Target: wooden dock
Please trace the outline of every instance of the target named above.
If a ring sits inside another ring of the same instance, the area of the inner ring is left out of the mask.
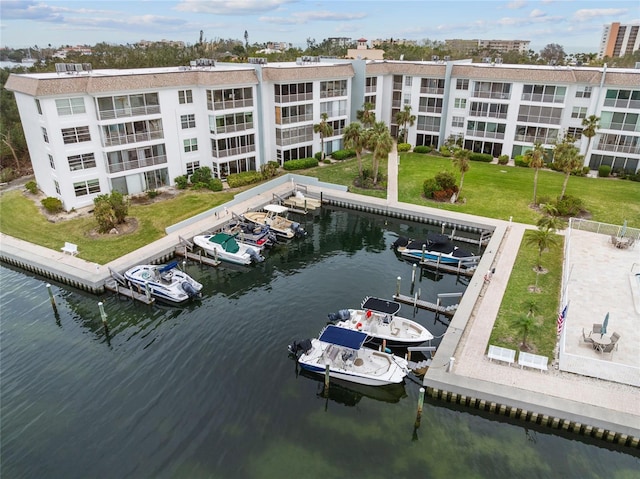
[[[476,265],[469,267],[462,267],[462,263],[460,262],[455,266],[439,263],[437,261],[427,260],[422,260],[418,262],[420,267],[427,269],[434,270],[437,272],[443,272],[470,277],[472,277],[478,267]]]
[[[180,246],[176,246],[175,251],[175,255],[189,259],[205,265],[216,267],[220,265],[221,261],[216,258],[211,258],[205,254],[203,254],[202,250],[199,250],[197,254],[190,252],[194,249],[194,244],[190,241],[186,239],[179,236]]]
[[[441,306],[436,304],[413,297],[400,294],[394,294],[393,299],[401,303],[410,305],[418,308],[436,312],[436,313],[451,317],[454,315],[456,310]]]
[[[121,285],[114,279],[105,282],[105,289],[114,292],[119,295],[125,296],[149,305],[154,304],[155,300],[152,296],[148,296],[146,293],[142,293]]]

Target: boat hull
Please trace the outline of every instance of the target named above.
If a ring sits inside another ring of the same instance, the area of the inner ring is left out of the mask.
[[[222,245],[211,241],[214,235],[198,235],[193,238],[194,243],[201,248],[208,256],[232,263],[242,265],[248,265],[255,261],[260,261],[264,259],[260,254],[260,248],[238,242],[238,251],[234,253],[226,251]]]
[[[199,295],[203,286],[188,275],[180,270],[171,268],[164,271],[162,266],[152,265],[138,265],[126,271],[123,276],[128,283],[135,286],[142,292],[148,291],[151,296],[168,303],[177,304],[184,303],[196,295]],[[191,290],[191,295],[187,290]],[[187,283],[188,287],[183,286]]]

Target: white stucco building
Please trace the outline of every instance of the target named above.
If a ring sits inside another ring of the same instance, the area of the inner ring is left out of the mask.
[[[201,66],[122,70],[90,70],[75,66],[62,73],[12,74],[5,87],[15,94],[38,186],[46,195],[61,198],[66,209],[91,205],[95,196],[116,190],[131,195],[174,183],[175,178],[207,165],[220,179],[231,173],[258,169],[269,160],[284,161],[312,156],[320,150],[320,138],[312,129],[325,112],[335,134],[324,141],[326,154],[342,148],[342,132],[366,101],[374,105],[377,120],[385,121],[396,134],[395,114],[408,104],[418,119],[409,129],[409,144],[439,147],[450,136],[461,136],[467,150],[516,157],[539,142],[551,149],[555,140],[568,132],[575,137],[588,166],[595,170],[601,163],[636,173],[640,165],[640,70],[471,63],[467,61],[410,62],[306,58],[292,63],[208,64]],[[582,135],[582,119],[590,115],[600,117],[600,126],[590,143]]]

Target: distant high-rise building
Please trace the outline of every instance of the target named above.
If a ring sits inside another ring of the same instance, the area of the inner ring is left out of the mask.
[[[634,52],[640,49],[640,24],[622,24],[616,22],[603,26],[603,33],[598,57],[601,59],[605,57],[620,57]]]
[[[445,39],[445,45],[451,49],[466,53],[476,50],[493,51],[499,53],[515,51],[521,54],[527,53],[531,41],[523,40],[489,40],[475,39],[471,40],[455,39]]]

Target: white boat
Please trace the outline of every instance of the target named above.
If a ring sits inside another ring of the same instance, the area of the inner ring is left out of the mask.
[[[286,216],[288,208],[284,206],[276,204],[269,204],[263,207],[263,211],[253,211],[245,213],[243,216],[246,220],[258,225],[269,225],[272,231],[279,237],[287,239],[291,239],[297,237],[305,236],[306,233],[300,224],[289,219]]]
[[[368,337],[366,342],[378,345],[384,343],[389,347],[406,347],[419,345],[434,338],[429,330],[417,322],[396,315],[402,306],[397,302],[368,296],[363,302],[360,309],[343,309],[328,315],[329,319],[338,327],[364,332]]]
[[[329,325],[322,330],[319,338],[297,341],[289,345],[289,351],[297,356],[299,365],[308,371],[319,374],[324,374],[328,364],[330,377],[336,378],[363,385],[378,386],[401,383],[408,373],[408,361],[392,354],[362,347],[367,338],[367,334],[357,331]]]
[[[175,261],[165,265],[138,265],[128,270],[124,273],[124,277],[125,281],[137,286],[139,290],[144,292],[148,290],[150,295],[156,298],[173,303],[181,303],[187,301],[188,299],[201,296],[202,285],[184,272],[177,268],[179,262]]]
[[[451,239],[445,235],[440,234],[430,233],[425,241],[418,241],[400,237],[392,244],[392,249],[399,253],[404,257],[411,260],[430,261],[450,265],[460,265],[464,267],[472,267],[477,265],[481,257],[477,256],[466,250],[455,245]]]
[[[198,235],[193,238],[194,243],[203,249],[207,255],[222,260],[237,264],[246,265],[256,262],[260,262],[264,261],[264,257],[260,253],[260,248],[243,243],[238,242],[235,235],[231,235],[227,233],[222,232],[214,234]]]

